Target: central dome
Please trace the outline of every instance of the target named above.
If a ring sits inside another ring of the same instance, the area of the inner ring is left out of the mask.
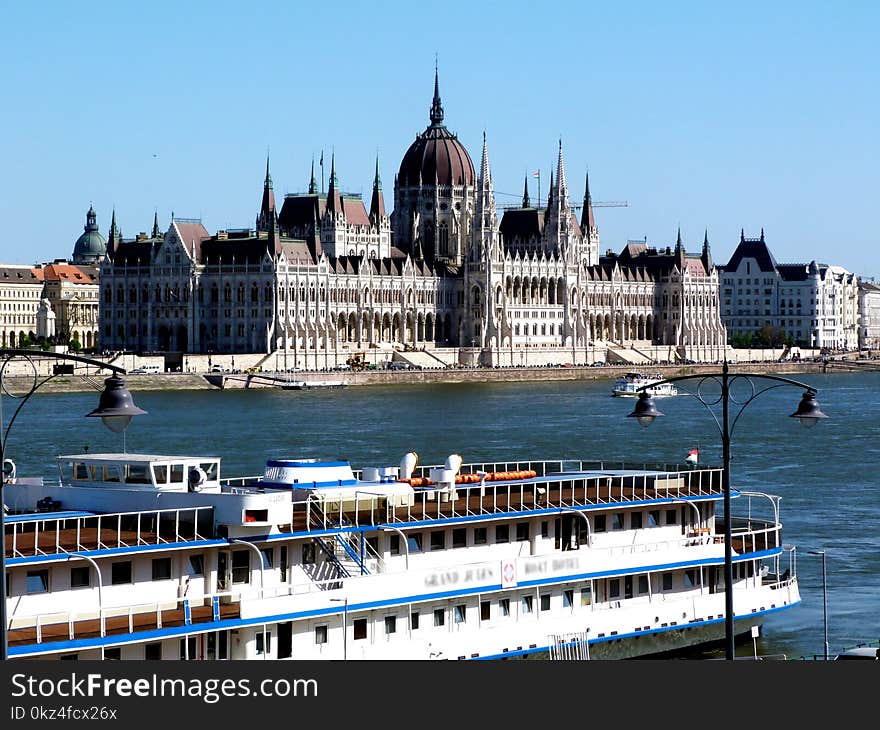
[[[101,260],[106,255],[106,239],[100,234],[96,221],[96,214],[92,206],[90,206],[84,231],[74,244],[73,257],[73,262],[79,264],[92,264]]]
[[[398,175],[398,186],[403,187],[412,187],[422,185],[464,185],[473,187],[475,182],[475,172],[473,163],[467,151],[457,137],[448,130],[443,123],[444,114],[440,99],[438,79],[435,71],[435,82],[434,97],[430,113],[431,123],[423,133],[419,135],[406,152],[401,163]]]

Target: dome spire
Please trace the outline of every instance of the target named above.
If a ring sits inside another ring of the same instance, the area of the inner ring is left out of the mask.
[[[438,126],[442,125],[444,118],[444,113],[439,92],[439,79],[437,62],[435,58],[435,76],[434,93],[432,105],[430,112],[430,120],[433,125]]]

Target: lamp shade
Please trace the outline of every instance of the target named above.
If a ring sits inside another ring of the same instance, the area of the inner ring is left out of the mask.
[[[821,419],[829,418],[821,411],[819,404],[815,397],[815,392],[811,391],[805,391],[796,411],[789,416],[800,419],[800,423],[806,427],[812,427]]]
[[[105,380],[105,388],[100,397],[98,407],[85,417],[101,417],[104,424],[112,431],[118,433],[123,431],[128,425],[133,416],[146,414],[147,412],[135,406],[131,395],[125,386],[125,380],[117,375],[113,375]]]
[[[656,409],[653,397],[645,391],[642,391],[632,413],[627,417],[635,417],[641,426],[646,427],[651,424],[656,417],[665,415]]]

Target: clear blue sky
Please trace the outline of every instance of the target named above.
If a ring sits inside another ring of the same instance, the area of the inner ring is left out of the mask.
[[[376,152],[390,209],[395,171],[406,148],[428,122],[436,52],[447,124],[468,147],[477,167],[485,129],[499,204],[516,203],[526,174],[541,169],[543,198],[561,137],[573,203],[580,203],[588,167],[594,201],[628,200],[629,207],[597,209],[603,249],[620,250],[630,238],[672,245],[679,224],[687,250],[698,250],[707,227],[715,260],[726,263],[743,229],[756,237],[762,228],[779,263],[821,261],[879,279],[877,205],[880,66],[877,45],[880,11],[874,2],[628,2],[295,2],[16,2],[0,0],[4,112],[0,117],[0,218],[0,262],[26,264],[70,256],[91,202],[106,236],[113,207],[125,238],[150,229],[155,210],[164,231],[172,217],[201,217],[208,230],[254,226],[268,151],[278,204],[284,193],[305,190],[312,158],[335,151],[341,187],[369,195]]]

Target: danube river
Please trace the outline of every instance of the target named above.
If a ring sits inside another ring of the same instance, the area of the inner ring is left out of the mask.
[[[133,391],[136,403],[149,414],[135,419],[123,437],[82,416],[97,406],[98,393],[35,394],[22,410],[11,431],[6,454],[17,463],[18,474],[56,477],[54,456],[65,453],[121,451],[221,456],[224,476],[261,474],[267,459],[307,457],[350,460],[355,468],[398,464],[405,451],[416,450],[422,464],[441,463],[449,453],[460,453],[465,461],[565,458],[682,461],[690,449],[699,448],[701,463],[721,464],[720,435],[712,417],[694,398],[685,396],[657,401],[666,416],[645,430],[627,417],[635,401],[610,397],[611,381],[536,381],[523,383],[369,386],[320,391],[244,390],[190,391]],[[808,430],[788,415],[796,410],[801,391],[793,387],[776,388],[760,396],[745,409],[732,434],[732,486],[780,495],[784,541],[797,546],[802,605],[769,618],[757,646],[759,654],[799,658],[823,653],[823,609],[822,558],[807,551],[826,550],[830,651],[880,638],[880,438],[880,424],[874,406],[880,387],[880,372],[855,374],[806,375],[795,378],[818,388],[818,400],[829,419]],[[3,397],[4,423],[13,414],[15,400]],[[752,654],[749,642],[737,653]]]

